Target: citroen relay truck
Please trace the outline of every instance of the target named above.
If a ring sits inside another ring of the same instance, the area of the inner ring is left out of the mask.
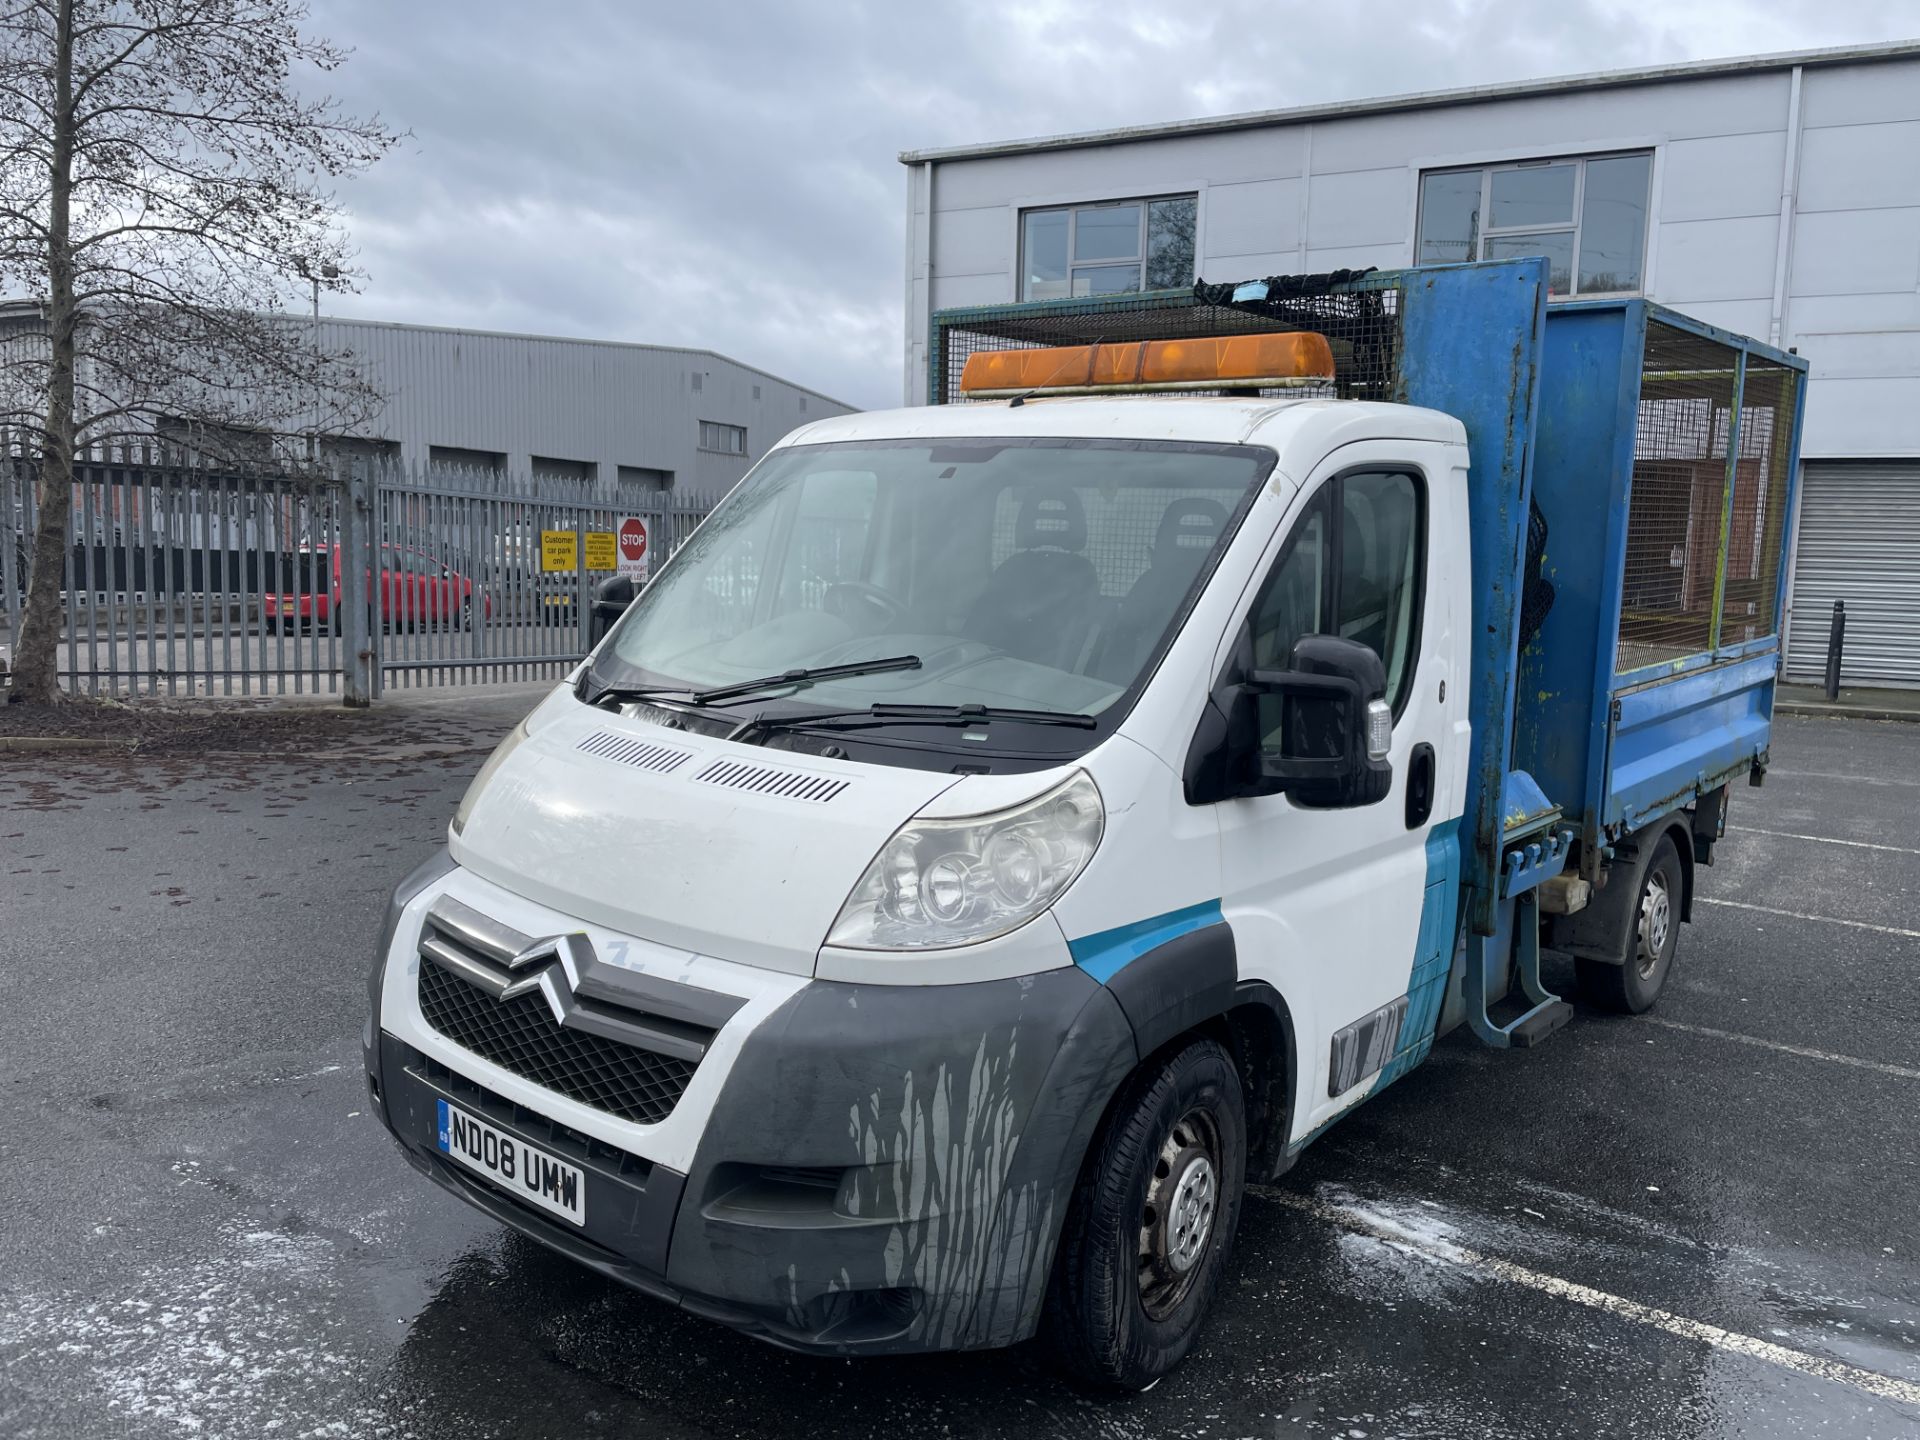
[[[847,1356],[1003,1346],[1043,1333],[1074,1373],[1119,1388],[1150,1385],[1189,1352],[1229,1264],[1246,1185],[1273,1181],[1327,1127],[1415,1067],[1455,1027],[1495,1048],[1540,1045],[1573,1015],[1543,979],[1542,948],[1561,952],[1589,1005],[1636,1013],[1657,1002],[1737,781],[1759,782],[1767,757],[1804,370],[1798,359],[1637,300],[1550,302],[1546,263],[1527,260],[940,314],[928,407],[821,420],[773,448],[660,571],[588,657],[492,752],[451,819],[445,850],[395,890],[372,975],[366,1062],[374,1105],[419,1171],[501,1222],[664,1303],[795,1349]]]

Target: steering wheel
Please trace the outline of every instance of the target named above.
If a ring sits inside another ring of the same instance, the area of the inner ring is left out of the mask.
[[[823,609],[849,623],[864,622],[877,630],[890,628],[907,607],[904,601],[878,586],[863,581],[840,581],[829,585],[822,598]]]

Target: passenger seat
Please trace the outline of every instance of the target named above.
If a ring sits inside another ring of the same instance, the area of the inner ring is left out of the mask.
[[[976,601],[965,628],[968,635],[1019,658],[1065,670],[1074,670],[1085,650],[1101,601],[1097,571],[1083,553],[1089,534],[1080,496],[1069,486],[1035,486],[1022,496],[1015,531],[1015,551],[994,570],[984,594]]]

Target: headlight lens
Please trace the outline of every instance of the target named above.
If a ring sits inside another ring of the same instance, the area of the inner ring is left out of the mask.
[[[462,834],[473,808],[497,771],[517,747],[530,736],[529,716],[516,725],[491,753],[471,782],[461,800],[451,823],[451,829],[454,836]]]
[[[828,935],[828,945],[875,950],[925,950],[972,944],[1010,932],[1047,909],[1082,871],[1100,841],[1105,818],[1098,789],[1085,772],[1077,772],[1062,784],[1030,801],[997,813],[956,819],[914,819],[889,840],[861,878]]]

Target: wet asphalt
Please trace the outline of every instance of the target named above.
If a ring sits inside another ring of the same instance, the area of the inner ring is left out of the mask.
[[[1186,1368],[1146,1395],[1118,1400],[1072,1390],[1033,1351],[855,1363],[788,1356],[594,1278],[470,1211],[414,1173],[367,1111],[359,1058],[366,966],[385,888],[435,844],[467,778],[524,696],[435,712],[430,743],[334,750],[326,757],[0,757],[0,1436],[509,1436],[1876,1437],[1920,1434],[1920,724],[1782,718],[1768,786],[1735,794],[1729,835],[1703,885],[1669,990],[1652,1018],[1587,1013],[1538,1051],[1496,1053],[1457,1033],[1422,1068],[1335,1128],[1278,1184],[1251,1195],[1223,1303]]]

